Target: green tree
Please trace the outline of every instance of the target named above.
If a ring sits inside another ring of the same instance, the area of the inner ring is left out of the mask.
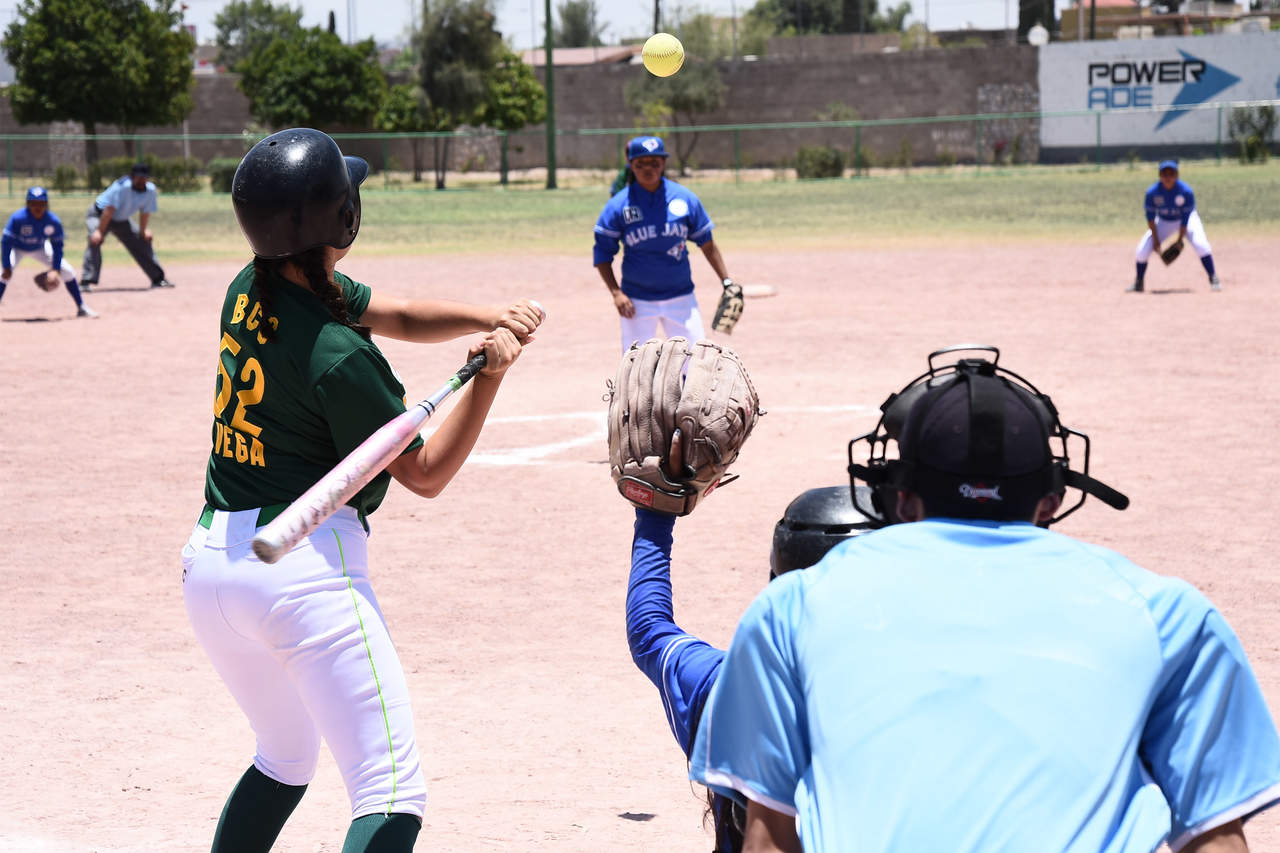
[[[624,86],[624,100],[640,116],[660,114],[669,110],[673,127],[699,124],[698,118],[723,106],[728,87],[723,81],[715,64],[701,58],[717,51],[716,43],[702,40],[711,30],[703,27],[699,19],[706,16],[698,15],[674,29],[686,48],[686,61],[679,73],[662,79],[646,73],[637,77]],[[688,173],[688,163],[700,136],[697,132],[675,133],[671,141],[682,175]]]
[[[784,0],[759,0],[746,14],[747,25],[766,26],[775,34],[791,35],[873,32],[900,32],[904,29],[906,16],[911,12],[911,4],[905,1],[889,8],[883,13],[879,12],[877,0]],[[864,12],[866,16],[866,26],[862,25]]]
[[[343,44],[337,35],[320,28],[300,29],[287,38],[278,39],[252,53],[240,62],[241,77],[238,86],[249,100],[250,113],[255,120],[272,127],[304,126],[320,128],[335,126],[368,127],[386,96],[387,84],[378,62],[376,45],[371,38],[349,46]]]
[[[407,83],[392,86],[383,101],[373,121],[375,129],[380,131],[405,133],[422,132],[429,129],[423,115],[422,104],[422,95],[415,85]],[[413,182],[421,182],[423,138],[411,138],[409,142],[411,150],[413,175]]]
[[[214,18],[216,33],[215,42],[218,48],[217,64],[237,72],[241,63],[257,51],[263,49],[275,41],[294,37],[301,29],[302,8],[292,8],[287,3],[276,5],[266,0],[231,0]]]
[[[532,124],[539,124],[545,120],[547,104],[545,90],[530,66],[524,63],[520,57],[508,50],[488,76],[489,88],[487,99],[478,116],[479,124],[510,133]],[[506,137],[502,140],[501,181],[505,186],[507,180]]]
[[[564,0],[556,6],[559,23],[554,32],[554,46],[559,47],[585,47],[602,45],[601,35],[606,27],[599,22],[595,0]]]
[[[178,27],[182,19],[172,0],[156,0],[154,8],[141,0],[23,0],[0,45],[15,71],[15,82],[7,89],[15,118],[22,124],[69,120],[81,122],[90,138],[86,142],[86,158],[91,165],[99,160],[95,135],[101,123],[116,125],[125,133],[144,125],[174,125],[193,110],[192,36]]]
[[[509,52],[495,26],[495,17],[486,0],[440,0],[429,4],[424,0],[423,25],[418,37],[419,69],[419,88],[422,94],[422,110],[428,129],[435,131],[452,131],[466,124],[479,124],[490,98],[490,73]],[[449,150],[449,137],[433,139],[434,166],[437,189],[444,189]]]

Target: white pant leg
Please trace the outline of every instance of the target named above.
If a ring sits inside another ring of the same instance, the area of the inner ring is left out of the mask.
[[[251,724],[259,741],[254,763],[269,776],[287,784],[305,784],[314,773],[321,735],[330,746],[350,796],[353,818],[375,813],[406,813],[424,816],[426,790],[413,731],[413,718],[403,671],[368,580],[364,531],[354,511],[345,507],[274,565],[264,565],[250,549],[257,512],[216,513],[209,531],[197,528],[184,552],[184,599],[196,635]]]
[[[1150,229],[1148,228],[1144,233],[1137,246],[1135,257],[1136,263],[1143,263],[1147,262],[1153,251],[1159,248],[1153,245]],[[1178,233],[1181,227],[1180,222],[1174,220],[1156,219],[1157,235],[1162,245],[1171,235]]]
[[[1186,238],[1199,257],[1203,258],[1212,252],[1210,244],[1205,233],[1203,225],[1197,211],[1193,210],[1189,217]]]
[[[695,293],[689,294],[660,302],[663,330],[667,337],[685,336],[691,343],[705,339],[705,332]]]
[[[629,318],[620,316],[621,324],[621,337],[622,349],[624,353],[630,348],[633,342],[643,343],[656,336],[661,313],[661,302],[647,300],[631,299],[634,309],[634,315]]]

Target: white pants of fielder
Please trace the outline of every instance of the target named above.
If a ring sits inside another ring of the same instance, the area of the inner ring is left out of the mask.
[[[664,300],[649,300],[631,299],[635,310],[632,318],[621,317],[621,331],[622,351],[626,352],[634,342],[642,343],[656,336],[659,322],[661,322],[664,335],[668,338],[682,336],[694,343],[706,337],[702,319],[695,296],[692,292],[686,295]]]
[[[1206,235],[1198,212],[1193,210],[1190,215],[1187,226],[1186,239],[1200,258],[1211,254],[1212,249]],[[1149,227],[1144,233],[1137,246],[1136,253],[1136,263],[1145,263],[1158,247],[1154,246]],[[1177,220],[1156,219],[1156,229],[1161,245],[1171,236],[1175,235],[1180,231],[1181,223]]]
[[[42,260],[46,268],[51,271],[55,270],[53,263],[54,252],[51,243],[46,239],[42,248],[33,250],[25,250],[17,248],[12,249],[8,261],[9,268],[15,271],[22,260],[29,257]],[[64,283],[76,279],[76,272],[64,257],[61,261],[61,265],[58,269]]]
[[[408,813],[421,818],[425,812],[426,786],[420,764],[407,686],[401,665],[369,580],[366,556],[366,533],[354,509],[345,506],[274,564],[262,563],[251,551],[258,511],[215,512],[209,529],[196,525],[182,553],[184,602],[196,637],[249,721],[258,741],[253,763],[266,776],[293,787],[308,784],[315,774],[322,736],[334,756],[350,798],[352,820],[371,814]]]

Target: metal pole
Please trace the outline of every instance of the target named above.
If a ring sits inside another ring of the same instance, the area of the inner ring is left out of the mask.
[[[380,143],[382,159],[382,168],[384,176],[384,188],[389,188],[390,184],[389,165],[387,141],[384,137]]]
[[[1096,132],[1096,154],[1097,168],[1100,170],[1102,163],[1102,132],[1101,128],[1102,118],[1102,112],[1100,111],[1095,114]]]
[[[1091,0],[1089,19],[1089,40],[1096,40],[1096,0]]]
[[[508,147],[509,135],[505,130],[501,134],[501,161],[500,184],[505,187],[508,183]]]
[[[980,118],[977,122],[977,137],[976,160],[976,172],[980,175],[983,158],[983,122]]]
[[[740,154],[740,131],[736,126],[733,132],[734,163],[735,183],[740,180],[741,159]]]
[[[861,177],[863,173],[863,159],[861,143],[861,135],[862,125],[855,125],[855,175]]]
[[[1220,103],[1217,110],[1217,162],[1220,166],[1222,162],[1222,129],[1223,107]]]
[[[545,58],[545,87],[547,99],[546,136],[546,152],[547,166],[546,189],[556,189],[556,133],[554,87],[553,30],[551,0],[544,0]]]
[[[12,197],[13,191],[13,141],[10,137],[7,141],[6,166],[6,170],[8,178],[8,195]]]

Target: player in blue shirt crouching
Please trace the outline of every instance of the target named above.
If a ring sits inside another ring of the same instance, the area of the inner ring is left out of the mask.
[[[25,257],[33,257],[43,261],[47,269],[41,288],[52,291],[61,283],[75,302],[79,318],[95,318],[99,315],[85,304],[74,270],[63,258],[64,233],[61,221],[49,208],[49,197],[44,187],[34,186],[27,190],[25,206],[13,213],[7,222],[0,240],[0,298],[2,298],[15,268]]]

